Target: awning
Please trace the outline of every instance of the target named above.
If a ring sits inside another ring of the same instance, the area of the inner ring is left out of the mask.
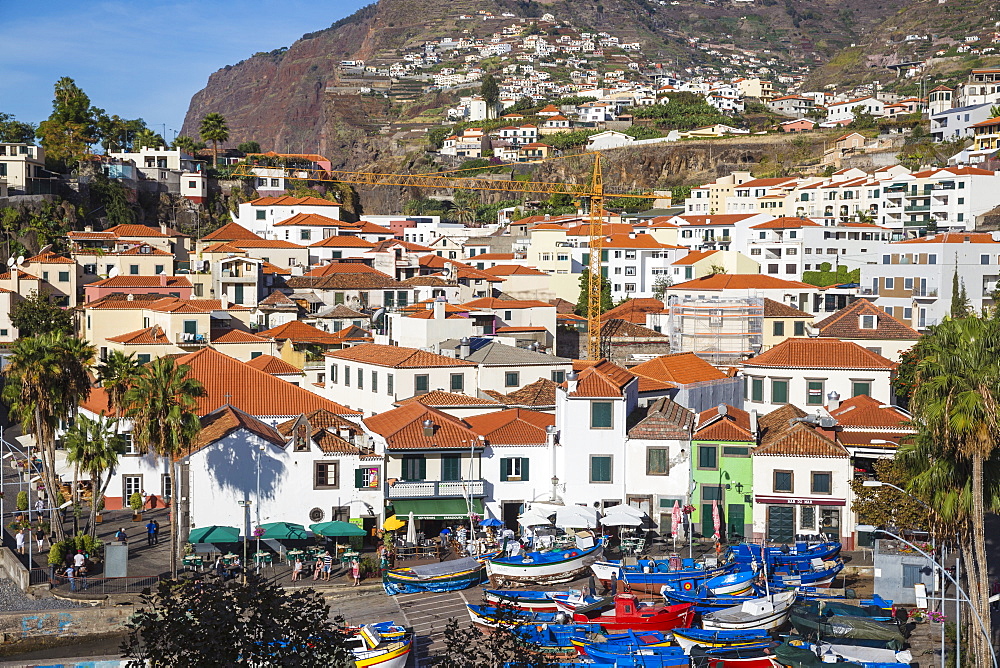
[[[767,504],[783,504],[808,505],[846,506],[846,499],[826,498],[806,498],[765,496],[757,495],[754,500],[758,503]]]
[[[406,500],[394,499],[392,503],[395,512],[398,517],[406,517],[412,511],[416,519],[460,519],[468,517],[469,509],[465,499],[414,499]],[[480,515],[484,514],[484,506],[481,499],[473,499],[472,506],[472,512]]]

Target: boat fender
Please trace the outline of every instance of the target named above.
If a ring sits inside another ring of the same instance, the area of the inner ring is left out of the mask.
[[[567,556],[572,558],[578,556],[578,553],[575,551],[570,551]]]
[[[533,561],[535,560],[527,556],[522,559],[522,563],[526,563],[526,564],[535,562]]]
[[[690,580],[686,580],[683,584],[683,588],[685,591],[689,591],[693,588],[693,584]]]
[[[565,612],[561,611],[556,614],[555,620],[557,624],[564,625],[562,624],[567,624],[569,620],[568,616]]]
[[[648,574],[652,572],[652,570],[650,566],[647,565],[643,567],[643,572]]]

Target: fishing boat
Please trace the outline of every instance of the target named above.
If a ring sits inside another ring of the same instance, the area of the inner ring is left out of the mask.
[[[624,565],[617,561],[604,561],[595,563],[590,569],[604,587],[609,589],[622,583],[626,591],[640,591],[648,593],[658,593],[665,584],[679,590],[692,591],[702,584],[705,580],[737,570],[752,570],[752,564],[738,564],[728,551],[720,564],[714,567],[706,568],[703,563],[698,563],[688,560],[685,566],[685,560],[675,557],[661,560],[639,559],[635,565]]]
[[[901,626],[896,622],[887,622],[860,616],[836,615],[823,615],[807,606],[800,605],[792,609],[789,618],[794,628],[803,636],[818,635],[825,638],[847,638],[889,642],[897,642],[901,647],[910,629],[908,625]]]
[[[686,629],[674,629],[673,634],[676,642],[687,651],[694,647],[717,648],[728,648],[746,645],[751,645],[770,640],[770,636],[766,630],[708,630],[692,628]]]
[[[811,647],[807,647],[808,643],[793,639],[789,639],[774,649],[774,654],[779,665],[792,668],[899,668],[901,664],[897,662],[888,663],[880,662],[858,662],[829,656],[825,658],[819,657]]]
[[[755,587],[745,594],[741,595],[714,595],[705,588],[701,586],[697,591],[687,592],[668,590],[660,591],[665,600],[671,603],[689,603],[693,605],[696,612],[703,613],[708,613],[725,609],[740,605],[745,602],[760,598],[765,592],[759,588]]]
[[[810,612],[826,617],[840,616],[859,617],[882,622],[892,622],[897,620],[893,609],[886,610],[881,604],[875,603],[868,605],[855,605],[844,601],[828,600],[802,602],[797,606],[798,610]],[[879,601],[885,603],[884,599]]]
[[[824,587],[829,585],[843,569],[845,565],[842,559],[838,558],[825,561],[817,558],[807,562],[794,562],[769,566],[768,571],[770,584],[775,588],[809,586],[814,587]]]
[[[406,665],[413,646],[413,636],[409,630],[392,622],[385,622],[377,624],[359,627],[347,641],[347,646],[353,653],[356,668],[402,668]]]
[[[603,541],[599,541],[594,546],[587,549],[577,548],[547,552],[529,552],[521,555],[492,558],[486,561],[486,571],[490,581],[494,587],[558,584],[571,581],[589,572],[591,565],[599,561],[603,555]]]
[[[815,642],[789,639],[788,643],[810,649],[813,653],[822,658],[829,657],[866,664],[871,663],[896,664],[910,664],[913,660],[912,653],[908,650],[899,650],[883,647],[874,647],[841,643]]]
[[[694,648],[690,654],[691,665],[695,668],[773,668],[777,665],[774,661],[773,649],[779,643],[771,641],[738,648]]]
[[[560,592],[552,592],[529,590],[499,590],[489,589],[483,591],[485,602],[491,606],[497,607],[504,605],[514,609],[520,610],[542,612],[556,612],[558,608],[552,598],[553,594],[568,594],[568,591]]]
[[[742,595],[750,591],[753,587],[753,583],[756,576],[756,572],[752,570],[747,570],[717,576],[706,579],[701,585],[714,595]]]
[[[571,614],[580,608],[596,604],[607,598],[599,596],[578,590],[572,590],[567,593],[559,593],[553,594],[552,598],[558,610]]]
[[[538,625],[524,625],[517,627],[517,637],[524,643],[526,651],[549,660],[567,660],[576,658],[578,651],[572,640],[574,637],[600,634],[601,626],[594,624],[540,624]]]
[[[707,629],[729,629],[733,630],[760,629],[768,630],[779,627],[787,620],[796,597],[796,591],[784,591],[744,602],[736,606],[706,614],[702,616],[702,628]]]
[[[588,657],[597,665],[612,665],[618,668],[646,667],[667,668],[689,668],[690,660],[679,647],[647,647],[635,648],[624,646],[614,646],[596,645],[588,648]]]
[[[808,563],[815,559],[828,560],[836,558],[841,550],[841,543],[830,541],[812,545],[805,542],[797,542],[792,546],[771,547],[762,549],[760,545],[747,543],[731,546],[732,555],[736,561],[744,564],[761,563],[765,557],[769,566],[794,563]]]
[[[623,633],[613,634],[594,632],[583,634],[577,634],[569,639],[581,657],[587,655],[587,648],[593,645],[602,647],[608,644],[629,645],[636,648],[647,647],[667,646],[671,645],[671,636],[667,633],[656,631],[647,631],[639,633],[630,630]]]
[[[449,561],[395,569],[387,571],[383,576],[383,585],[385,592],[389,595],[424,592],[424,591],[439,592],[461,590],[481,584],[485,578],[485,567],[483,561],[469,558],[464,558]]]

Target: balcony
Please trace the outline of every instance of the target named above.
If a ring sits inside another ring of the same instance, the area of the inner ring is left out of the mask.
[[[897,185],[892,185],[884,187],[884,192],[889,193],[903,193],[907,191],[907,186],[904,184],[899,184]]]
[[[177,333],[175,336],[176,345],[183,347],[200,347],[208,344],[208,338],[204,334],[186,333]]]
[[[956,186],[954,182],[941,182],[943,183],[938,183],[931,186],[930,190],[955,190]]]
[[[918,299],[936,299],[938,296],[938,288],[914,288],[912,291],[912,297]]]
[[[910,213],[913,212],[930,212],[930,204],[925,204],[923,205],[912,205],[904,207],[904,212]]]
[[[913,190],[906,194],[906,198],[917,198],[926,197],[930,195],[932,191],[931,187],[926,187],[922,190]]]
[[[484,480],[470,480],[468,481],[436,481],[398,482],[388,488],[389,498],[420,498],[443,497],[454,497],[461,498],[467,496],[480,497],[484,496]]]

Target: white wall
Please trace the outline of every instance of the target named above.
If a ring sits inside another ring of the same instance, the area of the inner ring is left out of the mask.
[[[746,379],[746,410],[756,409],[761,415],[785,404],[772,402],[772,380],[788,380],[788,402],[806,411],[811,411],[819,406],[827,404],[827,395],[834,390],[840,395],[840,401],[844,401],[854,396],[851,385],[855,381],[866,381],[871,383],[870,396],[884,403],[890,403],[892,396],[889,370],[855,369],[806,369],[744,366],[743,372]],[[807,381],[824,381],[821,404],[807,404]],[[762,401],[753,401],[752,382],[754,378],[763,380],[764,385]]]

